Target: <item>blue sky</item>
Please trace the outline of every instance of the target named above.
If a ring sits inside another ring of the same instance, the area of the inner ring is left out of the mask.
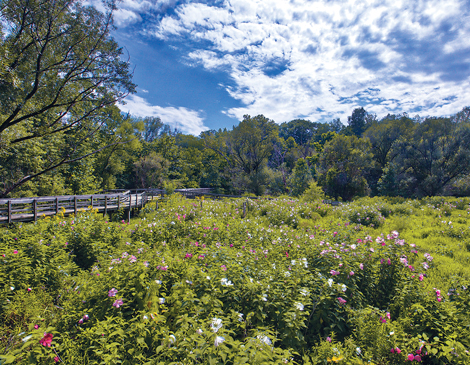
[[[470,105],[470,2],[466,0],[311,0],[222,0],[218,1],[142,0],[123,0],[118,5],[114,20],[118,28],[112,35],[128,51],[134,72],[134,82],[138,85],[137,94],[129,96],[120,108],[137,116],[160,116],[162,121],[185,132],[196,135],[207,129],[230,128],[238,124],[245,114],[254,115],[262,114],[278,123],[300,118],[323,122],[338,118],[345,124],[355,107],[363,107],[380,118],[390,113],[408,113],[412,115],[451,115]]]

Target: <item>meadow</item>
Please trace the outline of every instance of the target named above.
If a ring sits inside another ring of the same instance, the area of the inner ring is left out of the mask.
[[[174,193],[156,210],[150,204],[128,223],[120,216],[104,217],[92,211],[82,212],[75,217],[58,216],[0,229],[0,364],[292,364],[470,364],[470,262],[469,199],[435,197],[418,200],[364,198],[335,207],[319,202],[283,197],[275,199],[188,200]]]

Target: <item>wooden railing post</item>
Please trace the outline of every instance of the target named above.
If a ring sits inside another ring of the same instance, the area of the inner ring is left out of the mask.
[[[118,195],[117,208],[118,212],[120,208],[120,195]]]
[[[34,221],[37,221],[37,201],[35,198],[33,201],[33,209]]]
[[[128,216],[127,218],[129,224],[130,222],[131,213],[132,203],[132,195],[133,194],[129,193],[129,203]]]
[[[11,223],[12,217],[11,201],[9,199],[8,204],[8,223]]]
[[[91,199],[91,209],[93,209],[94,205],[94,197],[92,194]]]
[[[77,205],[77,196],[74,196],[74,214],[76,217],[78,212]]]
[[[105,195],[104,200],[105,198],[105,202],[104,206],[105,206],[104,212],[104,216],[108,215],[107,214],[107,195]]]
[[[60,214],[59,213],[59,199],[57,196],[55,199],[55,207],[56,215]]]

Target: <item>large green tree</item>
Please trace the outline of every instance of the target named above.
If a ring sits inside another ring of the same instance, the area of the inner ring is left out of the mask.
[[[349,136],[339,135],[326,143],[320,157],[317,167],[318,181],[327,195],[337,199],[340,197],[344,200],[349,200],[356,196],[363,196],[368,194],[368,185],[364,176],[367,170],[371,167],[372,161],[372,156],[370,152],[370,142],[366,139],[358,138],[355,136]]]
[[[396,145],[398,157],[397,181],[401,184],[405,184],[409,195],[414,196],[430,196],[442,194],[444,188],[457,179],[470,174],[470,123],[466,122],[458,123],[454,122],[449,118],[439,118],[431,117],[416,125],[409,138]]]
[[[135,86],[132,82],[128,62],[121,59],[122,50],[109,34],[112,28],[112,14],[115,7],[113,0],[105,4],[107,10],[103,13],[90,6],[86,6],[79,0],[1,0],[0,17],[4,28],[0,30],[0,143],[4,149],[12,151],[21,143],[48,143],[52,135],[66,136],[68,148],[55,155],[49,154],[47,163],[25,171],[0,188],[0,196],[4,196],[25,183],[65,164],[69,164],[98,152],[107,146],[100,145],[96,150],[85,150],[80,147],[87,141],[93,140],[98,132],[109,120],[102,110],[113,105],[135,90]],[[123,142],[116,138],[110,145]]]

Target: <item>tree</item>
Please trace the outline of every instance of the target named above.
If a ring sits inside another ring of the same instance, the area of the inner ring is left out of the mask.
[[[291,195],[296,196],[300,196],[308,189],[311,182],[312,178],[309,167],[306,160],[302,158],[297,160],[293,172],[290,178],[289,184],[291,188]]]
[[[370,167],[372,162],[372,156],[370,153],[370,142],[365,139],[360,139],[355,136],[349,136],[339,135],[326,144],[321,154],[317,168],[318,176],[318,182],[323,188],[326,194],[336,198],[340,197],[344,200],[349,200],[356,196],[363,196],[368,194],[368,186],[364,175]]]
[[[405,112],[403,115],[388,115],[381,120],[370,123],[362,137],[369,139],[371,143],[371,149],[373,156],[374,163],[367,176],[368,183],[374,195],[378,192],[378,183],[386,167],[388,169],[386,173],[387,179],[382,179],[380,190],[382,194],[386,191],[384,181],[390,181],[391,174],[396,171],[396,166],[392,164],[397,156],[398,150],[393,148],[399,140],[405,140],[412,134],[414,127],[414,123]],[[391,189],[389,194],[395,194],[396,189]],[[390,188],[394,185],[389,183]]]
[[[110,36],[112,25],[112,13],[115,8],[113,0],[106,4],[106,13],[102,13],[90,6],[83,6],[81,0],[2,0],[0,17],[7,31],[0,30],[0,54],[2,58],[0,65],[0,143],[8,150],[20,143],[41,139],[47,140],[49,135],[67,135],[72,144],[66,151],[37,170],[29,171],[1,191],[0,196],[4,196],[21,185],[64,164],[75,162],[108,147],[102,146],[96,150],[83,154],[79,148],[84,141],[92,139],[108,120],[101,110],[120,101],[128,94],[135,91],[135,86],[131,81],[128,62],[121,60],[122,50]],[[110,145],[122,142],[116,139]],[[79,133],[78,139],[71,137]],[[20,134],[14,133],[20,129]]]
[[[266,176],[265,169],[268,159],[272,153],[274,144],[278,139],[278,126],[271,120],[262,115],[252,117],[246,114],[242,122],[231,131],[208,131],[201,134],[206,147],[217,153],[225,159],[231,171],[232,176],[232,180],[236,186],[235,190],[249,189],[256,193],[263,191],[263,186],[266,182]]]
[[[148,156],[142,157],[136,162],[134,164],[134,168],[136,181],[138,188],[161,188],[167,174],[170,163],[163,157],[152,151]]]
[[[365,129],[366,125],[366,117],[367,113],[363,107],[355,109],[350,117],[348,117],[348,124],[351,130],[352,134],[360,138]]]
[[[401,178],[402,182],[405,181],[410,194],[416,196],[431,196],[441,194],[444,188],[460,177],[467,175],[470,171],[470,123],[455,123],[449,118],[426,118],[423,122],[417,125],[409,139],[401,141],[396,147],[399,161]]]

